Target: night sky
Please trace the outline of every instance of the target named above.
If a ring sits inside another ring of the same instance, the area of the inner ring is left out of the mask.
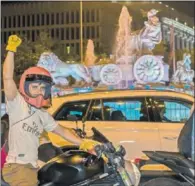
[[[195,6],[194,8],[195,2],[193,1],[162,1],[164,4],[168,4],[169,6],[174,8],[181,12],[182,12],[187,15],[191,17],[194,17],[194,12]],[[15,1],[11,1],[7,0],[8,1],[1,1],[2,4],[8,3],[12,3]],[[84,1],[86,0],[82,0]],[[119,1],[121,0],[117,0]],[[157,2],[159,2],[158,0]]]
[[[194,17],[194,14],[195,10],[194,12],[195,6],[194,8],[195,2],[193,1],[167,1],[169,2],[162,1],[165,5],[165,3],[167,4],[171,7],[172,7],[181,12],[182,12],[187,15],[191,17]]]

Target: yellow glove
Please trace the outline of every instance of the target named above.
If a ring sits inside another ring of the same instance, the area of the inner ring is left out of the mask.
[[[97,155],[96,154],[95,149],[94,151],[95,146],[100,145],[101,145],[101,143],[93,140],[85,139],[84,139],[79,148],[79,149],[90,153],[91,154]],[[102,154],[102,157],[106,163],[108,160],[104,154]]]
[[[16,35],[11,35],[10,37],[9,35],[8,43],[6,49],[8,51],[16,52],[17,47],[21,44],[22,40]]]
[[[102,144],[98,142],[93,140],[85,139],[84,139],[79,148],[81,150],[86,151],[90,153],[93,153],[95,145],[96,147],[96,145],[100,145]]]

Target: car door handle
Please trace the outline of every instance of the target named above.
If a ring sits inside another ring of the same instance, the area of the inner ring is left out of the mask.
[[[167,140],[176,140],[178,138],[176,137],[172,137],[164,136],[163,138]]]

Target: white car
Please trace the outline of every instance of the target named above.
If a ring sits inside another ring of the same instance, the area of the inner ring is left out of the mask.
[[[3,90],[1,90],[1,117],[6,113],[6,109],[5,100],[5,95]]]
[[[75,115],[79,118],[78,126],[82,128],[82,118],[86,117],[85,127],[86,131],[89,136],[91,135],[91,128],[95,127],[99,130],[116,145],[121,144],[124,146],[127,152],[127,158],[132,160],[141,157],[143,150],[156,150],[177,151],[177,139],[181,129],[183,126],[185,121],[189,118],[191,106],[194,102],[194,98],[188,94],[164,90],[165,91],[151,90],[114,90],[110,91],[104,90],[106,91],[101,91],[86,93],[74,94],[56,98],[53,99],[52,107],[48,109],[48,110],[59,123],[62,126],[70,128],[75,128],[76,124],[72,121],[68,121],[67,116],[70,115]],[[64,140],[56,135],[50,133],[49,135],[53,143],[60,145],[68,144]]]

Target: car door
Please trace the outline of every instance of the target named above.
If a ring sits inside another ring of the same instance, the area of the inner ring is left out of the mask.
[[[126,158],[130,159],[134,159],[138,157],[142,156],[142,150],[160,150],[160,142],[159,140],[157,124],[153,121],[153,117],[151,113],[151,107],[145,103],[145,98],[141,97],[142,98],[118,98],[94,100],[88,113],[86,125],[87,129],[89,132],[91,127],[96,127],[101,132],[111,141],[116,145],[120,144],[124,146],[127,152]]]
[[[6,109],[5,98],[5,94],[3,90],[1,92],[1,117],[6,113]]]
[[[62,126],[68,128],[75,128],[77,127],[82,128],[82,119],[86,114],[89,105],[89,101],[88,100],[84,100],[82,101],[78,101],[68,102],[62,105],[57,111],[54,116],[54,119]],[[66,141],[62,138],[55,134],[51,133],[49,133],[49,136],[52,142],[55,144],[60,146],[70,144],[70,143]],[[78,119],[78,121],[77,122],[73,121],[69,121],[67,117],[69,115],[73,115],[77,117]]]
[[[189,119],[190,115],[190,110],[192,105],[193,104],[186,101],[184,101],[174,98],[176,99],[164,98],[159,98],[155,97],[152,104],[153,104],[154,111],[156,112],[156,120],[159,130],[160,137],[161,143],[161,150],[166,151],[178,151],[177,146],[177,140],[181,130],[186,121]]]

